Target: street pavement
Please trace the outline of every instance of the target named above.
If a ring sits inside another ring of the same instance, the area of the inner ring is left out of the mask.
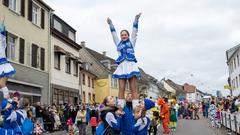
[[[186,120],[180,119],[178,125],[177,129],[176,131],[172,131],[170,135],[228,135],[228,133],[226,129],[224,128],[219,129],[215,129],[211,128],[209,120],[205,119],[202,117],[200,117],[200,120]],[[60,132],[55,132],[47,135],[67,135],[68,134],[64,131],[58,131]],[[91,129],[89,126],[87,129],[87,135],[91,135]],[[161,125],[159,129],[158,135],[162,135],[162,130]],[[233,135],[235,134],[230,134]],[[48,134],[44,134],[46,135]]]

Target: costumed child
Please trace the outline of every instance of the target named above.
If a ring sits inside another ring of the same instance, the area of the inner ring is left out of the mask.
[[[136,122],[134,125],[134,135],[147,135],[149,126],[150,124],[150,117],[149,119],[146,115],[146,111],[154,107],[155,107],[155,103],[153,101],[146,99],[138,105],[134,110],[134,115]]]
[[[107,19],[107,23],[109,24],[114,43],[115,43],[119,57],[116,60],[116,64],[117,62],[118,66],[116,70],[113,74],[112,77],[116,79],[118,79],[119,82],[118,105],[119,106],[123,108],[124,104],[124,97],[126,82],[129,81],[131,91],[133,100],[132,101],[133,107],[134,109],[137,105],[139,101],[138,102],[137,83],[137,79],[140,75],[140,73],[137,64],[137,60],[134,53],[134,50],[137,37],[138,27],[138,22],[141,15],[141,13],[139,13],[135,18],[133,25],[133,30],[131,36],[127,30],[123,30],[120,32],[120,36],[121,40],[118,38],[116,30],[110,18]]]
[[[41,125],[38,123],[36,123],[35,126],[34,130],[34,134],[39,135],[41,135],[43,133],[43,129]]]
[[[73,122],[72,118],[70,118],[67,120],[68,130],[69,135],[74,135]]]
[[[158,100],[158,104],[160,107],[160,114],[162,118],[163,128],[164,132],[162,133],[166,134],[169,134],[170,132],[168,125],[169,121],[169,117],[170,113],[168,105],[164,100],[165,99],[160,99]]]
[[[155,107],[151,109],[152,116],[150,124],[149,133],[149,134],[152,133],[153,130],[153,135],[157,135],[157,128],[160,123],[160,119],[159,110]]]
[[[170,107],[170,119],[169,126],[174,132],[176,129],[177,123],[177,119],[176,110],[174,106],[175,106],[175,102],[173,101],[172,100]]]
[[[4,24],[5,16],[0,16],[0,89],[3,93],[4,98],[8,99],[10,95],[9,96],[9,91],[6,85],[6,83],[9,77],[14,75],[16,72],[14,68],[13,68],[9,62],[6,57],[6,52],[5,52],[7,45],[6,38],[7,40],[6,33],[6,32]]]

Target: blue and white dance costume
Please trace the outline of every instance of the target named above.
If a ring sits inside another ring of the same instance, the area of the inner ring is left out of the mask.
[[[0,26],[0,77],[9,77],[14,75],[15,74],[15,70],[14,69],[6,58],[6,56],[5,51],[7,46],[6,41],[6,32],[5,27],[3,23],[1,23]]]
[[[4,22],[0,22],[0,78],[13,76],[16,72],[15,69],[14,69],[6,58],[6,56],[5,51],[7,46],[6,41],[6,32],[5,27],[3,23]],[[4,98],[9,98],[9,91],[7,87],[2,87],[4,88],[1,88],[2,93],[3,91]]]
[[[149,124],[147,125],[144,125],[148,123],[144,122],[141,125],[139,120],[135,121],[134,114],[133,115],[133,110],[132,108],[134,107],[127,105],[123,106],[125,107],[121,106],[122,107],[124,112],[125,112],[121,119],[121,135],[133,135],[143,132],[145,132],[146,128],[142,128],[143,126],[147,126],[148,128]],[[148,110],[154,107],[155,107],[155,103],[152,101],[148,99],[144,99],[144,105],[146,110]]]
[[[137,64],[137,60],[134,53],[134,50],[136,42],[138,29],[138,20],[135,19],[134,23],[133,24],[133,29],[132,33],[131,38],[125,41],[120,41],[118,37],[115,29],[113,23],[109,24],[110,26],[111,33],[115,44],[116,45],[119,57],[116,60],[116,64],[117,62],[118,66],[116,70],[113,74],[112,77],[115,78],[127,79],[132,77],[135,76],[139,76],[141,75],[138,68]]]
[[[150,124],[150,119],[149,118],[145,116],[146,117],[140,118],[139,118],[134,126],[134,135],[147,135],[148,133],[148,128]]]
[[[4,99],[1,105],[3,112],[2,110],[3,120],[4,118],[3,124],[3,128],[0,128],[0,135],[22,135],[23,130],[22,132],[23,121],[27,118],[27,114],[25,110],[19,110],[21,109],[16,110],[16,102],[8,100],[9,99]]]

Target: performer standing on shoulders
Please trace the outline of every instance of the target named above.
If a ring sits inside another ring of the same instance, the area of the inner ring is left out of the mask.
[[[137,60],[134,53],[134,50],[137,37],[138,27],[138,22],[141,15],[141,13],[139,13],[139,14],[135,16],[135,19],[133,25],[133,30],[130,38],[129,32],[126,30],[121,30],[120,34],[121,40],[118,39],[117,33],[112,22],[110,18],[107,19],[107,23],[109,24],[112,36],[115,44],[117,48],[117,51],[119,56],[115,62],[119,65],[118,66],[112,77],[118,79],[119,81],[118,105],[122,108],[124,107],[125,102],[124,98],[125,88],[127,80],[129,81],[132,97],[133,108],[135,108],[139,102],[138,98],[137,87],[137,79],[140,75],[140,73],[137,64]]]
[[[5,51],[7,46],[6,41],[6,32],[4,24],[5,16],[0,16],[0,88],[3,93],[5,99],[9,99],[9,91],[7,87],[6,88],[6,83],[9,77],[14,75],[16,71],[15,70],[11,65],[8,60],[7,60]]]

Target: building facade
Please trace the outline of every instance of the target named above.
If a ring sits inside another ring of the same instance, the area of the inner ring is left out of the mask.
[[[97,103],[101,103],[105,97],[110,96],[112,96],[116,98],[118,97],[118,93],[119,89],[118,79],[114,79],[113,80],[112,75],[115,70],[117,66],[115,63],[115,60],[111,58],[106,55],[106,52],[100,53],[86,47],[86,49],[92,56],[97,62],[101,64],[101,68],[102,66],[108,74],[103,76],[96,79],[96,86],[95,90],[96,96],[96,101]],[[129,89],[129,84],[127,81],[126,87],[125,96],[130,92]]]
[[[81,79],[80,77],[81,83],[81,95],[82,102],[87,103],[101,103],[104,97],[108,96],[109,92],[108,93],[110,86],[108,82],[109,80],[109,76],[111,72],[108,68],[104,67],[104,65],[97,59],[94,56],[98,54],[98,53],[86,47],[86,43],[84,41],[80,43],[83,48],[80,51],[80,58],[84,61],[81,67]]]
[[[23,97],[27,98],[33,103],[38,101],[42,101],[44,103],[50,103],[49,96],[49,64],[49,55],[50,38],[49,40],[50,30],[49,21],[52,10],[47,4],[40,0],[2,0],[0,6],[0,14],[5,15],[5,24],[7,32],[7,49],[6,51],[8,59],[16,70],[16,75],[8,79],[7,85],[10,91],[19,91]]]
[[[52,102],[52,103],[59,104],[68,103],[72,104],[76,104],[79,102],[80,96],[80,79],[79,79],[81,75],[79,71],[80,71],[80,64],[83,62],[80,60],[79,53],[81,46],[77,44],[75,40],[76,30],[74,29],[64,21],[56,15],[54,13],[51,18],[51,71],[50,75],[51,81],[51,92],[50,92],[52,96],[50,98]]]
[[[240,93],[240,57],[239,59],[240,55],[240,45],[238,45],[226,51],[227,62],[229,73],[229,82],[231,87],[230,90],[232,95],[234,96],[238,96]]]

